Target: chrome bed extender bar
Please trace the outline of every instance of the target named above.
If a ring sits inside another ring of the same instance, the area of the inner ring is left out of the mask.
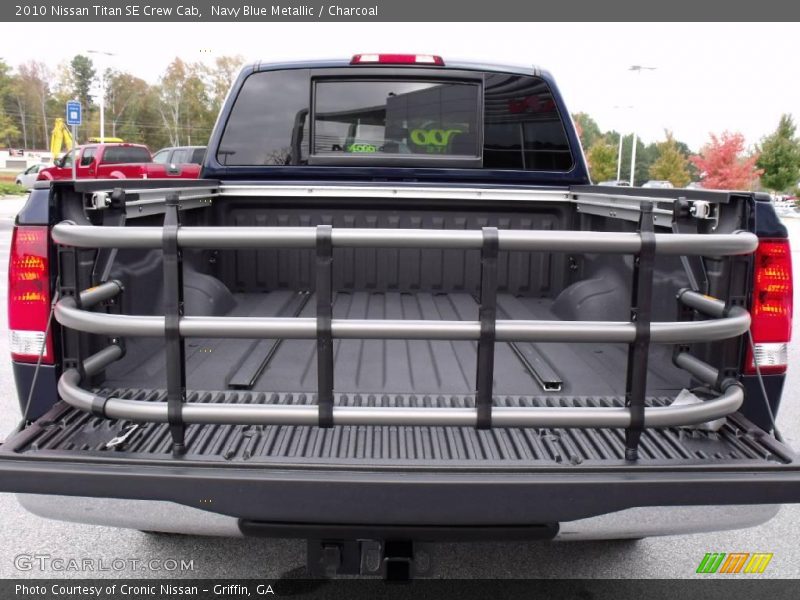
[[[682,306],[710,318],[698,321],[650,322],[654,255],[703,256],[751,255],[759,239],[749,232],[710,235],[653,233],[655,198],[640,202],[639,232],[504,230],[489,227],[479,230],[369,229],[316,227],[180,227],[181,190],[165,190],[165,227],[96,227],[63,222],[53,226],[52,238],[68,252],[77,248],[162,248],[164,252],[165,317],[111,314],[89,310],[123,292],[120,283],[110,280],[85,291],[68,290],[55,307],[55,318],[66,328],[112,338],[112,344],[92,356],[77,359],[61,376],[58,389],[66,403],[108,418],[170,423],[175,454],[185,452],[183,432],[187,423],[338,425],[386,425],[478,427],[610,427],[626,429],[626,459],[635,461],[642,428],[692,425],[723,417],[738,410],[745,397],[741,385],[683,350],[675,353],[674,363],[719,393],[715,398],[693,405],[644,407],[649,343],[689,344],[738,337],[750,328],[750,315],[745,309],[689,290],[681,290],[676,297]],[[478,321],[332,319],[332,249],[338,247],[479,249],[481,253],[480,309]],[[333,339],[395,339],[478,340],[475,408],[354,407],[333,405]],[[497,252],[501,250],[632,254],[635,258],[630,322],[602,321],[518,321],[496,319]],[[317,318],[195,317],[182,315],[181,248],[316,248]],[[317,339],[318,405],[193,404],[185,402],[185,370],[182,341],[187,337]],[[494,345],[496,341],[558,342],[613,342],[630,344],[625,407],[492,407]],[[122,357],[124,350],[115,338],[129,336],[166,336],[168,365],[167,402],[146,402],[99,396],[80,387],[84,379]],[[351,188],[325,188],[324,195],[360,193],[373,197],[378,189],[397,197],[407,193],[419,198],[419,189]],[[569,193],[478,190],[460,192],[484,196],[549,195],[555,200],[571,200]],[[315,193],[316,188],[295,186],[253,187],[251,193],[286,195],[289,187],[297,193]],[[217,195],[247,195],[247,186],[218,189]],[[199,199],[197,187],[191,189],[191,202]],[[124,206],[129,212],[138,200],[133,199]],[[452,190],[437,191],[452,199]]]

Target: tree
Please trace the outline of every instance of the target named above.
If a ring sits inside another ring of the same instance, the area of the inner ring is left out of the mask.
[[[160,99],[158,109],[167,134],[170,145],[193,144],[206,144],[217,113],[212,110],[208,90],[209,71],[202,63],[187,63],[176,57],[170,64],[161,79],[158,91]]]
[[[159,90],[160,101],[159,108],[163,123],[169,137],[169,143],[173,146],[180,146],[180,126],[182,114],[184,83],[187,77],[185,62],[176,57],[170,64],[160,81]]]
[[[701,148],[700,153],[690,158],[701,174],[703,187],[710,189],[720,189],[745,190],[751,188],[757,178],[763,172],[755,166],[758,159],[758,154],[748,156],[745,151],[745,140],[742,134],[725,131],[719,136],[711,134],[709,142]]]
[[[572,115],[581,143],[582,147],[586,150],[592,147],[594,143],[603,137],[603,135],[596,121],[586,113],[580,112]]]
[[[655,159],[657,152],[655,144],[645,145],[637,135],[634,185],[641,185],[649,179],[649,170],[651,165]],[[624,181],[630,181],[630,168],[632,141],[632,135],[623,136],[622,151],[622,157],[620,173],[620,179]],[[618,147],[619,141],[619,134],[615,132],[611,132],[607,136],[610,142]]]
[[[14,120],[7,110],[8,105],[12,96],[13,86],[13,80],[10,74],[10,68],[4,61],[0,59],[0,139],[9,147],[13,139],[20,134],[16,126]]]
[[[90,92],[96,73],[91,59],[83,55],[76,55],[70,63],[70,69],[71,73],[74,98],[81,102],[83,108],[88,108],[92,103],[93,99]]]
[[[74,99],[78,100],[82,105],[84,126],[88,131],[91,118],[93,98],[91,94],[91,88],[95,80],[96,73],[93,63],[89,57],[82,55],[77,55],[70,61],[70,76],[72,87],[71,92]]]
[[[682,153],[675,139],[670,131],[666,131],[666,140],[657,144],[657,158],[650,167],[649,174],[652,179],[661,180],[669,180],[675,187],[684,188],[691,180],[687,170],[687,159]]]
[[[126,139],[141,139],[143,135],[139,126],[138,118],[150,87],[144,80],[126,73],[109,70],[105,74],[106,82],[105,109],[107,122],[111,129],[110,137],[122,137]]]
[[[183,105],[183,121],[182,130],[187,144],[206,144],[216,113],[212,115],[210,109],[211,103],[206,82],[209,78],[209,69],[201,63],[190,63],[187,69],[187,77],[184,83]]]
[[[617,150],[616,146],[609,144],[605,139],[600,138],[588,149],[587,156],[592,180],[596,182],[613,179],[616,177],[617,163]]]
[[[212,112],[218,113],[227,94],[244,61],[243,57],[239,55],[233,56],[224,56],[218,57],[215,61],[215,68],[210,74],[211,79],[212,101]]]
[[[683,155],[686,160],[686,169],[691,181],[696,181],[701,177],[696,166],[691,162],[691,158],[694,154],[686,143],[676,140],[676,145],[681,154]]]
[[[800,140],[796,135],[796,127],[791,116],[787,114],[782,114],[777,129],[771,134],[763,138],[760,149],[760,153],[756,165],[764,171],[760,181],[765,188],[779,192],[787,191],[794,188],[800,180]]]
[[[50,134],[47,117],[47,105],[51,95],[49,82],[52,78],[52,74],[45,63],[32,60],[19,66],[18,83],[18,104],[20,108],[20,115],[23,120],[30,114],[31,131],[38,129],[41,135],[40,142],[42,148],[47,148],[49,144]],[[27,129],[26,124],[23,123],[23,130]],[[31,135],[32,140],[35,139],[35,135]]]
[[[11,86],[11,91],[10,95],[13,99],[13,104],[17,114],[17,120],[21,128],[22,138],[22,144],[24,148],[30,147],[28,141],[28,123],[29,103],[23,81],[19,76],[13,78]]]

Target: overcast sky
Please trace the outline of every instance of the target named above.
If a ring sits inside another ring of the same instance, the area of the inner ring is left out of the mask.
[[[535,64],[552,71],[572,112],[583,111],[592,115],[603,129],[631,130],[634,126],[646,142],[662,139],[665,127],[696,150],[707,140],[709,132],[740,130],[751,144],[774,129],[781,113],[788,112],[800,120],[800,70],[798,66],[798,32],[796,24],[598,24],[327,23],[264,23],[56,24],[17,24],[4,27],[0,55],[13,65],[35,58],[54,65],[88,49],[115,52],[108,65],[154,82],[174,56],[211,62],[216,55],[241,54],[248,60],[286,60],[339,57],[366,52],[404,52],[440,54],[444,57],[516,64]],[[653,66],[657,69],[637,74],[628,70],[631,65]]]

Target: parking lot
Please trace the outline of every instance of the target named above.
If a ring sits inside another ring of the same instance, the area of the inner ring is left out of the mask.
[[[775,554],[763,577],[794,578],[800,576],[800,505],[783,508],[777,517],[763,526],[746,530],[619,542],[443,544],[434,547],[433,572],[436,577],[481,578],[523,577],[544,578],[676,578],[693,577],[699,561],[706,552],[770,552]],[[0,493],[0,526],[5,542],[0,547],[0,577],[164,577],[165,570],[115,569],[91,573],[45,569],[19,570],[15,557],[21,555],[46,555],[63,558],[139,561],[160,560],[192,561],[192,570],[171,571],[167,575],[206,578],[297,577],[305,563],[305,547],[302,541],[247,539],[226,539],[154,534],[45,520],[28,513],[18,505],[13,495]],[[0,421],[0,436],[6,436],[18,422],[20,412],[17,401],[8,356],[7,337],[4,331],[0,336],[0,385],[3,390]],[[784,436],[794,447],[800,446],[800,371],[796,368],[790,370],[778,422]],[[8,251],[14,215],[22,204],[22,199],[0,199],[0,282],[6,286]],[[800,274],[800,219],[786,219],[793,240],[795,273]],[[789,362],[800,365],[800,344],[794,343]],[[0,313],[6,314],[6,291],[0,291]],[[796,330],[800,319],[795,319]]]

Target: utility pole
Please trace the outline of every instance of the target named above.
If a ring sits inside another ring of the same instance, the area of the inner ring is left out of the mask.
[[[621,126],[620,128],[618,149],[617,172],[616,180],[618,184],[621,180],[621,169],[623,150],[623,146],[624,134],[622,133],[623,129]],[[629,110],[633,109],[633,105],[616,105],[612,108],[619,110]]]
[[[99,100],[100,116],[100,138],[101,142],[105,142],[105,120],[104,116],[105,108],[106,78],[106,69],[101,67],[100,78],[100,96]],[[88,54],[104,55],[109,57],[114,56],[116,54],[106,51],[92,50],[88,50]]]
[[[632,137],[631,165],[630,170],[630,186],[634,186],[636,153],[637,137],[635,118],[634,114],[634,123]],[[652,67],[637,65],[632,65],[629,69],[629,71],[634,71],[640,74],[644,70],[649,70],[651,71],[656,70],[656,67]]]

